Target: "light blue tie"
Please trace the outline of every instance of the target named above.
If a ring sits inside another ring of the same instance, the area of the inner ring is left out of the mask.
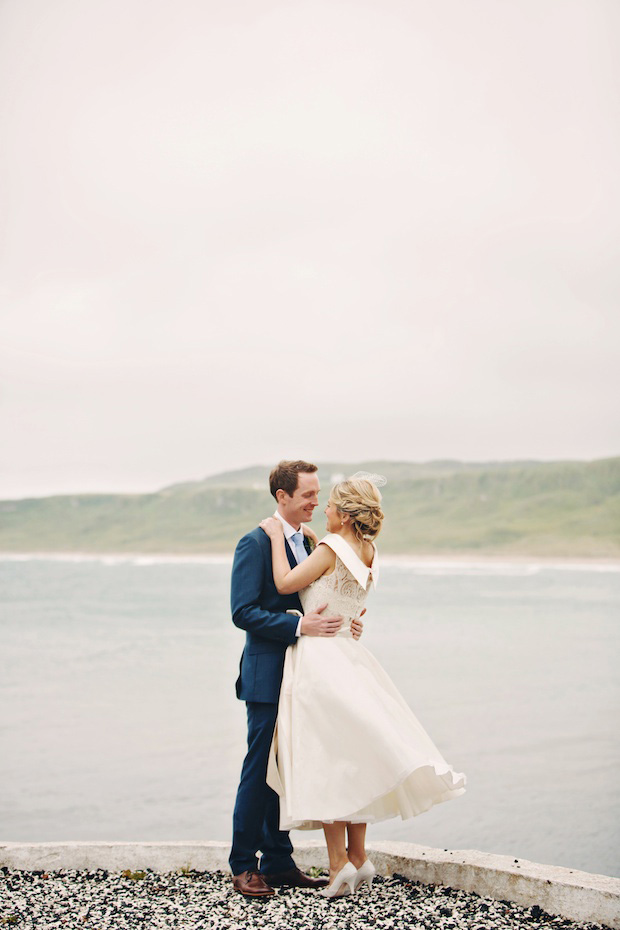
[[[298,565],[307,558],[308,553],[307,553],[303,544],[303,532],[296,532],[290,537],[294,545],[296,558]]]

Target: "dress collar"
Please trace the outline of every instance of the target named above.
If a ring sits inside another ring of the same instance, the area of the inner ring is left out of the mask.
[[[367,588],[369,576],[371,577],[372,583],[375,588],[377,583],[379,574],[378,557],[376,546],[372,543],[374,551],[373,561],[370,567],[366,566],[346,540],[338,534],[329,534],[319,541],[325,544],[333,550],[362,587]]]

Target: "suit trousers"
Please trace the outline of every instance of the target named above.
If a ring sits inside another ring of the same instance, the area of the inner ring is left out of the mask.
[[[243,764],[233,817],[233,841],[229,862],[233,876],[250,869],[257,870],[257,851],[262,851],[260,871],[265,874],[277,874],[295,868],[291,853],[293,849],[288,832],[279,830],[279,797],[266,783],[267,764],[279,705],[269,703],[247,702],[248,748]]]

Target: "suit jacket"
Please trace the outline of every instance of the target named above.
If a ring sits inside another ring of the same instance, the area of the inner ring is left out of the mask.
[[[299,617],[285,612],[290,609],[301,611],[301,604],[297,594],[279,595],[273,579],[270,539],[261,528],[256,528],[244,536],[238,543],[234,557],[231,582],[231,605],[233,621],[236,626],[246,631],[246,642],[240,664],[240,673],[236,683],[236,695],[240,700],[268,703],[278,703],[286,647],[296,642],[296,633]],[[287,543],[286,550],[291,568],[297,564]]]

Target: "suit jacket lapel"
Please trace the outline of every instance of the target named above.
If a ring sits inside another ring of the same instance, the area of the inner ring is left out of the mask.
[[[293,568],[297,567],[297,562],[295,557],[288,542],[285,539],[285,546],[290,567]]]

